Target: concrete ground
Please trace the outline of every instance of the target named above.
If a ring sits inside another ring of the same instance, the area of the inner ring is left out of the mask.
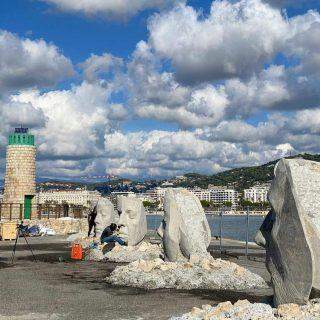
[[[97,319],[167,319],[171,316],[188,312],[192,307],[215,303],[228,300],[233,301],[246,298],[251,301],[263,301],[270,300],[272,293],[271,289],[263,292],[238,292],[192,291],[158,290],[152,291],[130,288],[113,287],[105,283],[104,278],[114,269],[115,265],[111,263],[97,262],[75,262],[70,260],[70,249],[64,237],[53,237],[28,238],[38,261],[34,263],[32,256],[23,239],[19,239],[15,260],[11,265],[12,241],[0,241],[0,320],[11,319],[15,320],[36,319]],[[264,266],[264,251],[255,246],[251,246],[250,252],[250,261],[243,257],[243,244],[235,241],[224,240],[224,257],[244,266],[261,275],[268,281],[269,277]],[[215,256],[219,256],[219,241],[213,241],[211,248]]]

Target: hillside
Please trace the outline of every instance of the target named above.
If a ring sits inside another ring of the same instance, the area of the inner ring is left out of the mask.
[[[209,184],[220,186],[228,186],[237,189],[239,191],[259,183],[263,183],[273,180],[273,175],[274,167],[278,160],[276,160],[259,166],[237,168],[212,175],[204,175],[196,173],[189,173],[184,175],[182,179],[177,177],[177,178],[168,179],[174,187],[196,187],[207,188]],[[80,182],[62,181],[48,180],[38,181],[38,189],[46,190],[53,189],[73,189],[86,187],[89,190],[97,190],[104,195],[108,195],[113,191],[121,191],[144,192],[149,189],[162,185],[167,180],[153,180],[135,181],[118,177],[117,179],[101,182],[94,183],[90,182]],[[287,158],[296,158],[300,157],[309,160],[320,162],[320,155],[304,154],[300,154]]]
[[[228,186],[233,187],[238,190],[241,190],[253,186],[254,184],[267,182],[273,179],[274,166],[279,160],[275,160],[266,164],[258,166],[238,168],[226,171],[216,174],[210,176],[197,174],[195,173],[185,174],[186,180],[174,183],[175,186],[186,187],[196,187],[207,188],[209,184],[220,186]],[[303,158],[309,160],[320,162],[320,155],[304,154],[299,154],[288,158]]]

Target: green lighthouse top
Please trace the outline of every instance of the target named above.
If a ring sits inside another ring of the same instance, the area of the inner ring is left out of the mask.
[[[9,137],[8,144],[11,145],[29,145],[34,146],[34,135],[29,134],[28,132],[28,128],[24,128],[20,127],[22,128],[15,128],[15,129],[14,133],[10,134]]]

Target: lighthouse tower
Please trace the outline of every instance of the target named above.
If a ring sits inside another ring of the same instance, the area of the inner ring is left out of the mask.
[[[6,159],[6,169],[3,202],[7,207],[6,212],[9,212],[12,218],[16,218],[20,217],[26,219],[31,219],[32,204],[35,203],[36,187],[35,177],[36,169],[36,149],[34,141],[34,136],[29,133],[28,128],[20,128],[16,128],[13,133],[9,135]]]

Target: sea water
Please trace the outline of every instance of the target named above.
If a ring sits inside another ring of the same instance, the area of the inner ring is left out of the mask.
[[[224,215],[222,219],[222,237],[227,238],[244,241],[246,240],[247,224],[247,217],[244,215]],[[260,227],[264,219],[264,216],[253,216],[249,216],[249,227],[248,229],[249,241],[253,241],[256,233]],[[221,217],[218,215],[207,215],[207,219],[210,227],[212,236],[214,237],[220,235],[220,229]],[[152,231],[158,228],[164,216],[158,215],[148,215],[147,218],[148,230]]]

